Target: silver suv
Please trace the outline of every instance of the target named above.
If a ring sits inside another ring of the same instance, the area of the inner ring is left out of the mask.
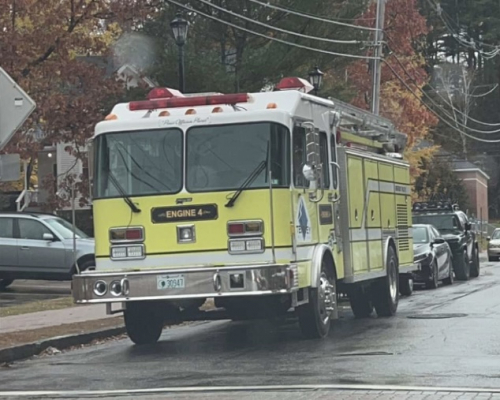
[[[0,213],[0,289],[4,289],[12,283],[14,279],[70,280],[75,272],[75,267],[73,249],[73,234],[72,225],[59,217],[49,214],[7,213]],[[93,269],[95,265],[95,250],[94,241],[81,231],[76,229],[76,255],[80,270]]]

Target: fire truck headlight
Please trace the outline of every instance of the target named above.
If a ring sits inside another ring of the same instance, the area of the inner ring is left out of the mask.
[[[252,239],[243,239],[233,240],[235,239],[229,241],[228,250],[230,254],[251,253],[262,253],[265,249],[264,244],[264,240],[260,238],[254,238]]]

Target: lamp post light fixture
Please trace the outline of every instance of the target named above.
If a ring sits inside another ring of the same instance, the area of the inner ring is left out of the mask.
[[[179,52],[179,90],[183,93],[185,89],[184,66],[184,46],[186,42],[189,24],[189,22],[183,18],[181,13],[178,13],[175,19],[171,21],[170,26],[172,30],[174,38],[178,47]]]
[[[321,87],[321,86],[323,79],[324,73],[320,71],[317,65],[314,69],[309,72],[309,80],[312,85],[313,85],[314,89],[314,94],[317,95],[318,91]]]

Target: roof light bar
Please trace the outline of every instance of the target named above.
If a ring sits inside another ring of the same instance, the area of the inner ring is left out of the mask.
[[[308,93],[314,89],[310,82],[304,79],[296,77],[286,77],[281,80],[275,87],[275,89],[280,91],[285,90],[298,90],[303,92]]]
[[[143,101],[133,101],[129,103],[129,109],[132,111],[161,109],[168,108],[176,108],[201,106],[220,105],[226,104],[233,105],[239,103],[246,103],[250,101],[250,96],[246,93],[240,93],[238,94],[214,95],[210,96],[190,97],[186,97],[166,98]]]
[[[168,88],[153,88],[148,94],[147,98],[150,100],[169,98],[178,97],[184,97],[184,95],[179,91],[174,89]]]

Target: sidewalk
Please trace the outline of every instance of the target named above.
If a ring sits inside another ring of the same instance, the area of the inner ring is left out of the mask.
[[[50,327],[56,327],[61,325],[79,323],[119,317],[119,315],[106,315],[105,305],[90,305],[88,306],[77,306],[63,309],[31,313],[0,318],[0,335],[11,332],[15,332],[39,329]]]
[[[4,317],[0,317],[0,364],[28,358],[39,354],[51,348],[58,351],[76,346],[86,345],[97,340],[102,340],[121,335],[125,332],[123,317],[121,314],[107,315],[104,305],[91,305],[89,306],[77,306],[68,308],[30,313]]]

